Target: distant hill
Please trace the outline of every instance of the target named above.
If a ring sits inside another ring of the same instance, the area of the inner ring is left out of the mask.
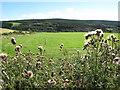
[[[97,29],[101,29],[105,32],[112,32],[117,33],[118,31],[118,23],[117,21],[113,21],[99,20],[77,20],[61,19],[30,19],[28,20],[21,20],[7,21],[3,21],[2,24],[3,24],[2,27],[5,28],[16,30],[26,31],[41,32],[86,32],[91,31]]]

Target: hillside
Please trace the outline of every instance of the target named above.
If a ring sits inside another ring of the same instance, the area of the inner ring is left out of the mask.
[[[27,31],[43,32],[86,32],[91,31],[96,29],[100,29],[99,28],[103,30],[105,32],[118,32],[118,23],[117,21],[113,21],[97,20],[77,20],[61,19],[31,19],[27,20],[21,20],[7,21],[3,21],[3,23],[2,27],[5,28],[16,30]]]

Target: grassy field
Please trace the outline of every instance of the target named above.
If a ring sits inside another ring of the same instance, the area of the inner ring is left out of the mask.
[[[17,26],[21,24],[22,23],[11,22],[13,25],[13,26]]]
[[[22,51],[21,49],[22,53],[25,53],[29,51],[29,50],[33,52],[33,53],[37,53],[39,52],[37,48],[39,47],[37,46],[44,46],[46,50],[45,54],[51,58],[54,57],[60,57],[61,53],[59,48],[61,43],[64,43],[64,47],[67,51],[69,55],[76,53],[76,50],[80,50],[82,54],[86,52],[82,50],[84,43],[85,40],[84,37],[85,32],[63,32],[59,33],[36,33],[31,35],[27,35],[16,37],[17,45],[22,44],[23,46]],[[9,38],[7,39],[3,39],[2,42],[2,48],[0,48],[1,49],[2,49],[0,53],[2,52],[7,53],[9,53],[11,55],[15,55],[14,48],[15,46],[12,45]],[[104,37],[106,37],[111,34],[106,32]],[[115,35],[117,36],[117,32]]]
[[[15,30],[8,29],[4,28],[0,28],[0,33],[5,33],[14,32]]]

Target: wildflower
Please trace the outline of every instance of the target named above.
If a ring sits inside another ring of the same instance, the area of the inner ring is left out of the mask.
[[[56,62],[53,61],[48,64],[52,65]]]
[[[95,31],[97,36],[102,37],[103,37],[103,33],[102,29],[98,29],[96,30]]]
[[[89,34],[93,35],[92,36],[96,35],[96,31],[91,31]]]
[[[27,75],[31,78],[33,77],[33,72],[31,71],[27,71]]]
[[[110,54],[113,55],[111,56],[115,58],[115,53]]]
[[[83,58],[82,56],[82,59],[87,60],[88,58],[88,56],[86,54]]]
[[[89,34],[86,34],[84,35],[86,40],[89,38]]]
[[[36,66],[39,70],[41,63],[39,60],[36,64]]]
[[[115,64],[120,65],[120,57],[115,57],[114,60],[115,62],[113,63],[117,63]]]
[[[45,76],[48,77],[48,72],[45,72]]]
[[[55,85],[56,83],[57,82],[53,79],[49,79],[48,82],[50,84],[51,84]]]
[[[60,46],[64,46],[64,44],[62,42]]]
[[[86,40],[90,37],[95,35],[97,33],[94,31],[92,31],[84,35]]]
[[[25,75],[26,74],[22,73],[22,77],[25,77]]]
[[[16,46],[15,49],[15,51],[20,52],[21,46]]]
[[[41,64],[40,60],[39,62],[36,63],[36,66],[42,65]]]
[[[84,50],[89,46],[88,42],[86,42],[83,49]]]
[[[77,50],[78,55],[80,52],[80,50]]]
[[[44,47],[42,46],[38,46],[38,48],[40,51],[44,50]]]
[[[120,59],[120,57],[115,57],[114,59],[115,61],[119,61]]]
[[[45,51],[45,48],[42,46],[38,46],[38,50],[39,49],[41,54],[43,54],[43,51]]]
[[[113,40],[114,42],[116,38],[117,37],[113,35],[115,34],[111,34],[106,38],[109,40]]]
[[[12,58],[14,59],[12,60],[17,61],[17,58],[15,57]]]
[[[3,59],[8,57],[8,55],[3,53],[1,55],[0,53],[0,58],[2,58]]]
[[[96,34],[101,33],[103,33],[102,29],[99,29],[95,30]]]
[[[48,60],[51,62],[54,60],[52,59]]]
[[[65,46],[64,45],[62,42],[60,45],[60,49],[61,49]]]
[[[16,41],[14,37],[11,37],[11,42],[14,46],[16,43]]]
[[[18,45],[22,48],[23,48],[23,45],[22,44]]]

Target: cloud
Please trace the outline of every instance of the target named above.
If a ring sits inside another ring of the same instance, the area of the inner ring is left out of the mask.
[[[62,12],[62,10],[50,11],[46,13],[40,13],[28,14],[24,14],[19,17],[21,18],[17,18],[17,20],[22,19],[43,19],[56,18],[71,19],[86,20],[116,20],[117,22],[118,18],[118,11],[116,10],[100,10],[92,9],[80,10],[76,10],[73,8],[68,8],[64,9]],[[13,20],[15,20],[14,18]]]
[[[44,19],[53,18],[57,18],[72,19],[87,20],[117,20],[118,18],[118,13],[116,9],[116,11],[110,10],[76,10],[73,8],[69,8],[65,9],[65,11],[61,11],[59,10],[55,11],[51,11],[46,14],[44,13],[27,14],[22,15],[21,18],[26,19]]]

